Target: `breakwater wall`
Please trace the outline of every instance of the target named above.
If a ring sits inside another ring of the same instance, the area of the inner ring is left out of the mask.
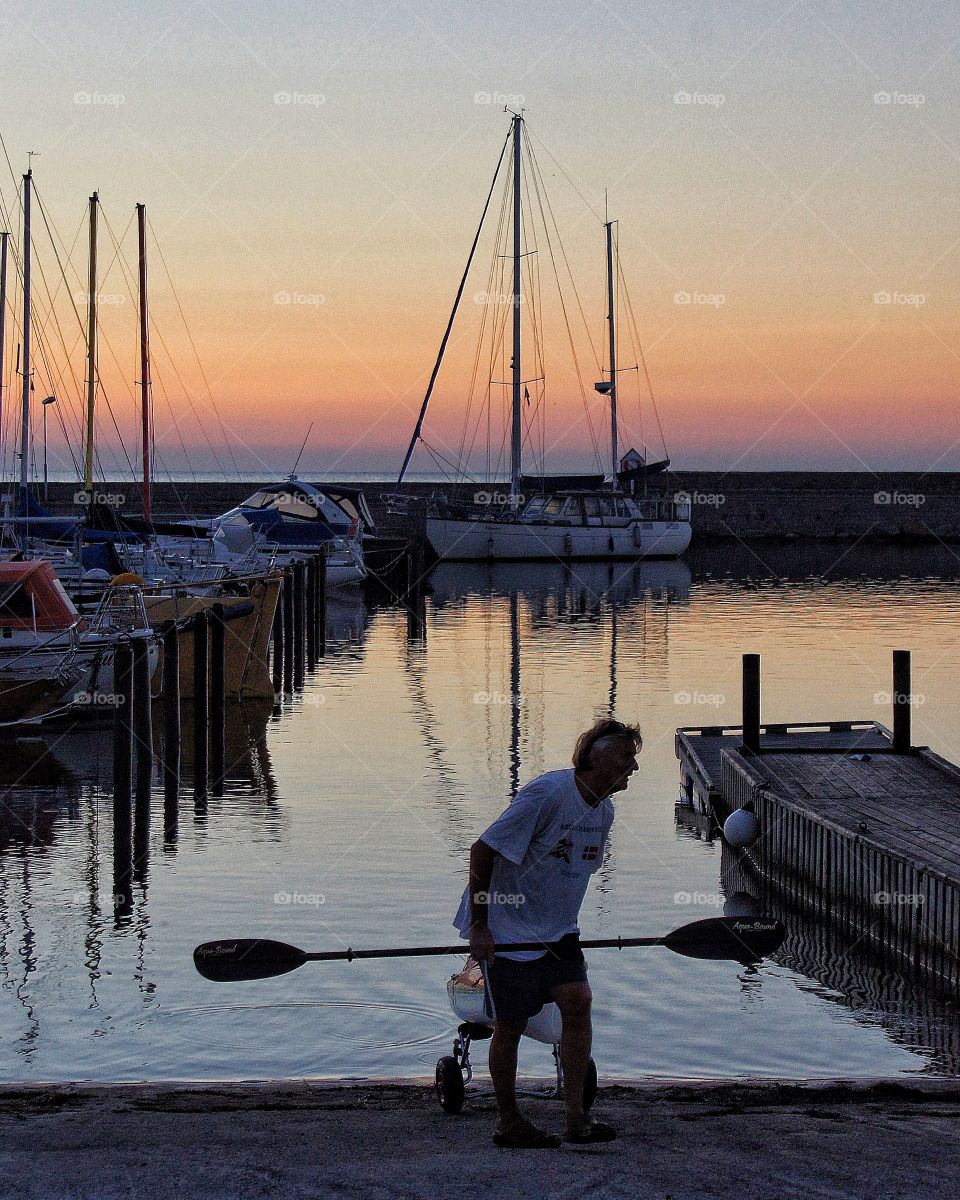
[[[691,496],[695,540],[900,540],[914,542],[960,542],[960,473],[922,473],[737,472],[680,471],[656,480],[656,488]],[[159,517],[208,516],[223,512],[247,497],[259,485],[257,480],[214,482],[158,482],[154,487],[154,512]],[[126,511],[137,512],[141,505],[141,488],[136,484],[118,482],[98,484],[100,490]],[[351,484],[363,488],[378,523],[387,515],[382,495],[394,489],[392,482]],[[58,512],[75,511],[76,485],[50,483],[50,504]],[[442,486],[438,484],[412,483],[403,488],[409,494],[425,497]],[[485,491],[482,484],[445,490],[465,500]]]

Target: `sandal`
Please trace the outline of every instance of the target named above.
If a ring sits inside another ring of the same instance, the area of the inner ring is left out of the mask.
[[[561,1144],[561,1139],[557,1134],[548,1133],[529,1122],[507,1131],[498,1131],[493,1134],[493,1143],[501,1148],[527,1149],[535,1149],[558,1148]]]
[[[601,1121],[593,1121],[573,1132],[565,1132],[562,1139],[566,1142],[579,1145],[610,1142],[616,1140],[617,1136],[616,1130],[611,1126]]]

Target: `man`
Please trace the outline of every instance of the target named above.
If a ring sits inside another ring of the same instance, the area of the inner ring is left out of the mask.
[[[519,1148],[558,1147],[562,1138],[539,1129],[520,1113],[516,1096],[517,1049],[528,1020],[552,999],[558,1006],[562,1020],[561,1059],[565,1083],[566,1123],[563,1139],[575,1143],[610,1141],[617,1136],[611,1126],[590,1119],[583,1106],[584,1084],[591,1055],[591,993],[579,940],[578,917],[590,876],[600,868],[607,836],[614,817],[611,795],[626,788],[643,741],[638,727],[604,718],[578,737],[571,769],[545,773],[521,789],[513,803],[470,848],[470,879],[454,924],[469,941],[471,954],[483,964],[488,998],[492,1002],[495,1027],[488,1057],[499,1113],[499,1124],[493,1140],[498,1145]],[[532,951],[497,953],[497,944],[536,942],[543,947]]]

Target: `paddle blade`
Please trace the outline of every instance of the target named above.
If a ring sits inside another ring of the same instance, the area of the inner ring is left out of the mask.
[[[662,939],[662,944],[677,953],[692,958],[752,962],[772,954],[783,942],[786,932],[782,923],[770,917],[746,918],[730,918],[718,917],[694,922],[672,932]]]
[[[204,943],[194,950],[194,961],[197,971],[206,978],[215,982],[233,982],[271,977],[283,974],[300,967],[307,959],[305,953],[296,947],[279,942],[263,939],[234,939]]]

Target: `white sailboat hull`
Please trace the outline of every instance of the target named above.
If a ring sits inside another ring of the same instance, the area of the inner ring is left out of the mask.
[[[683,554],[690,544],[692,531],[689,520],[638,520],[619,526],[571,525],[464,518],[428,517],[426,521],[427,538],[439,558],[448,561],[514,561],[595,559],[632,560],[643,558],[672,558]]]

